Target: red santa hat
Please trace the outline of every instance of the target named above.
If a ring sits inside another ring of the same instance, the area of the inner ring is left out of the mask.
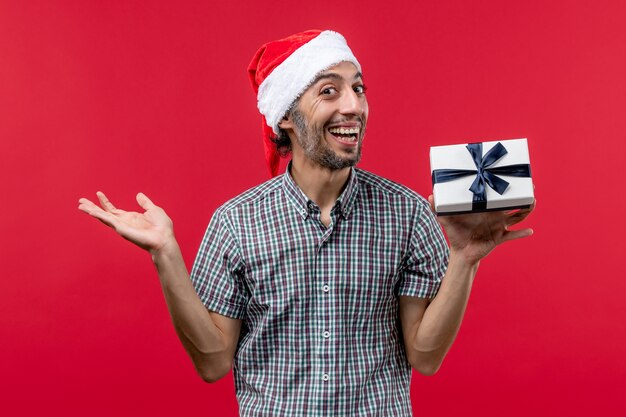
[[[344,37],[339,33],[332,31],[309,30],[283,39],[266,43],[257,51],[248,68],[248,73],[254,90],[257,95],[257,106],[263,117],[263,135],[266,159],[271,175],[276,177],[280,158],[275,143],[271,140],[279,134],[278,125],[292,105],[309,86],[318,74],[344,61],[351,62],[361,71],[360,65],[348,46]]]

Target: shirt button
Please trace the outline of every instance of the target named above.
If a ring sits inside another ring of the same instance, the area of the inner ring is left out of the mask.
[[[323,291],[325,292],[329,292],[329,285],[324,285],[323,287]]]
[[[322,376],[322,380],[324,381],[328,381],[329,379],[329,375],[327,374],[323,374]]]
[[[330,336],[330,332],[328,331],[324,331],[323,333],[323,337],[325,338],[329,338]]]

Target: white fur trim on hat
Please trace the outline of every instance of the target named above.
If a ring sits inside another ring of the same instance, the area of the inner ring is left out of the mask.
[[[300,96],[319,73],[341,62],[345,61],[353,63],[360,72],[361,66],[349,48],[345,39],[341,34],[333,31],[323,31],[319,35],[297,49],[268,75],[259,87],[257,98],[259,112],[264,115],[268,126],[272,127],[274,133],[279,134],[278,124],[294,101]]]

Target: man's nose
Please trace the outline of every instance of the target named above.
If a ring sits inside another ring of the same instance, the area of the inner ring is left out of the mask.
[[[340,105],[340,112],[343,114],[347,114],[362,115],[364,111],[364,97],[359,96],[356,92],[351,89],[345,91],[341,98]]]

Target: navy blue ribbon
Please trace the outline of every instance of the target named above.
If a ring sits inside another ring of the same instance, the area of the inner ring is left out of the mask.
[[[445,169],[433,170],[432,177],[433,184],[447,182],[471,175],[477,175],[469,189],[473,194],[472,207],[472,211],[485,210],[487,205],[486,188],[486,183],[499,194],[502,195],[508,187],[509,183],[496,175],[501,175],[519,177],[531,177],[530,164],[520,164],[498,167],[490,167],[501,158],[508,153],[505,147],[499,142],[483,156],[482,143],[471,143],[466,146],[472,158],[477,169],[475,170]]]

